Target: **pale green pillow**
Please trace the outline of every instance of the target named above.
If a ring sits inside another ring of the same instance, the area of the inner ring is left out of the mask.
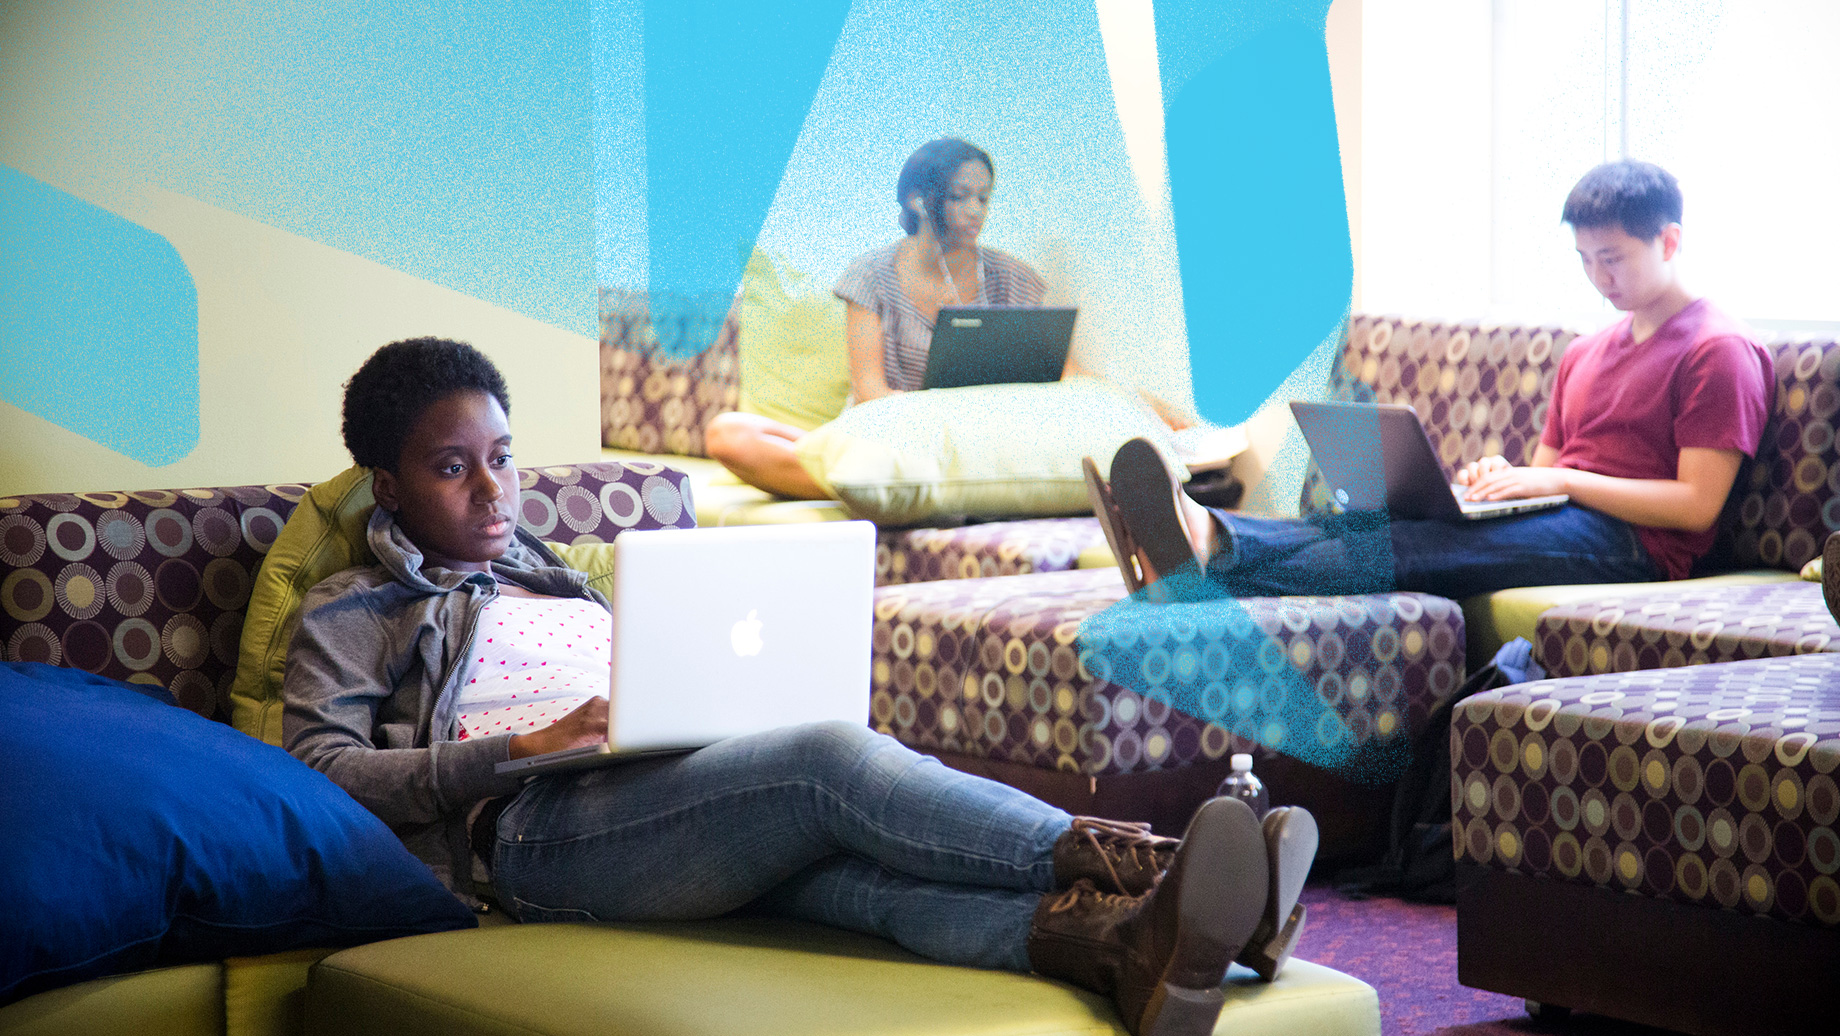
[[[801,291],[805,275],[788,272],[784,278],[770,257],[756,250],[745,267],[737,346],[740,384],[739,409],[809,430],[835,418],[843,409],[851,389],[845,335],[845,304],[828,290]]]
[[[375,505],[369,469],[355,466],[312,488],[297,506],[266,555],[255,577],[241,634],[237,667],[230,693],[232,726],[249,735],[276,745],[281,743],[281,686],[287,646],[292,636],[295,616],[305,592],[321,580],[348,567],[374,564],[376,560],[368,545],[365,530]]]
[[[287,651],[302,598],[315,584],[346,568],[377,563],[368,545],[367,526],[375,506],[369,469],[354,466],[332,479],[314,486],[297,506],[267,554],[255,578],[240,639],[237,669],[230,693],[233,728],[278,746],[282,739],[282,685]],[[571,545],[548,544],[567,565],[590,574],[589,585],[605,594],[610,594],[614,544],[596,542]]]
[[[855,516],[890,525],[912,524],[943,516],[1022,517],[1090,514],[1081,459],[1091,455],[1104,472],[1120,444],[1139,435],[1157,444],[1180,476],[1187,476],[1169,448],[1167,428],[1133,393],[1097,379],[1077,378],[1046,384],[999,385],[903,393],[856,406],[802,438],[795,447],[802,465]]]

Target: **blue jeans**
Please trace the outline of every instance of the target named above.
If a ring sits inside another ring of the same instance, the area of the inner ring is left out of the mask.
[[[498,898],[521,920],[682,920],[715,917],[745,906],[885,937],[921,955],[948,963],[1028,972],[1027,936],[1034,909],[1054,883],[1052,846],[1072,821],[1067,814],[1008,786],[955,771],[863,726],[826,722],[736,738],[685,755],[632,761],[590,771],[540,778],[527,785],[499,819],[492,871]]]
[[[1473,521],[1391,520],[1384,513],[1362,512],[1305,519],[1263,519],[1210,508],[1220,527],[1219,547],[1206,565],[1208,578],[1235,596],[1317,595],[1417,591],[1457,599],[1519,586],[1650,581],[1664,578],[1628,523],[1575,504],[1511,517]]]

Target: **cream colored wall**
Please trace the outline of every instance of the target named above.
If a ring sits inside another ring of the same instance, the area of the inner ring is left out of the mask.
[[[200,433],[196,449],[176,463],[153,469],[6,403],[0,403],[0,440],[10,444],[0,468],[0,494],[165,488],[323,480],[350,465],[339,436],[341,385],[376,347],[399,338],[429,335],[468,340],[491,357],[508,379],[516,457],[521,465],[590,461],[599,455],[599,366],[596,342],[455,291],[170,192],[148,189],[117,197],[87,196],[87,200],[168,238],[188,268],[198,290]],[[75,185],[52,184],[75,194]]]
[[[0,8],[0,164],[166,237],[191,274],[197,293],[198,404],[196,445],[177,462],[149,467],[4,401],[0,405],[0,493],[182,487],[322,479],[348,465],[338,434],[341,385],[372,350],[402,336],[441,335],[473,341],[499,364],[509,379],[520,462],[557,463],[594,458],[600,447],[593,263],[593,130],[590,11],[567,0],[542,6],[466,0],[417,6],[346,0],[310,5],[281,0],[7,0]],[[44,377],[58,368],[56,340],[9,344],[29,360],[0,378]],[[442,86],[499,70],[504,75],[463,92]],[[96,350],[70,348],[67,363],[91,362]]]

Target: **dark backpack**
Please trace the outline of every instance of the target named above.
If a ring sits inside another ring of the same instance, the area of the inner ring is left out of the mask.
[[[1531,658],[1532,645],[1522,637],[1503,646],[1490,663],[1471,674],[1459,688],[1431,712],[1423,731],[1414,742],[1412,758],[1396,787],[1389,833],[1389,848],[1378,864],[1344,870],[1332,879],[1339,892],[1351,898],[1388,896],[1429,903],[1454,904],[1456,900],[1454,859],[1452,849],[1452,808],[1449,789],[1451,762],[1449,733],[1455,708],[1476,693],[1544,677],[1544,672]]]

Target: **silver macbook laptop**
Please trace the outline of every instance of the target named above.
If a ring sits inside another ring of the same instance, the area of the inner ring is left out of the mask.
[[[1335,499],[1347,510],[1386,510],[1392,517],[1416,519],[1475,520],[1508,516],[1559,507],[1569,500],[1564,494],[1501,501],[1473,502],[1464,497],[1465,488],[1450,481],[1413,407],[1400,404],[1336,403],[1293,401],[1289,406],[1322,474],[1335,491]]]
[[[802,723],[836,720],[867,724],[870,712],[875,527],[866,521],[623,532],[614,542],[613,630],[607,743],[498,763],[498,773],[524,775],[596,766],[633,757],[694,749],[731,737]]]
[[[941,307],[936,319],[922,388],[949,388],[990,384],[1054,382],[1060,380],[1068,356],[1077,309],[1070,307],[959,307]]]

